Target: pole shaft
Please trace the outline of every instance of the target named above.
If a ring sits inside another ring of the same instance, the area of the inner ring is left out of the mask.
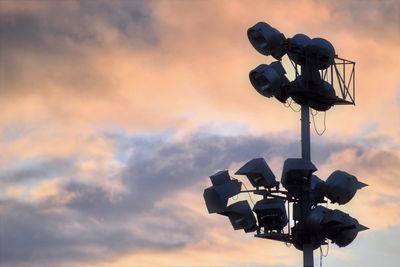
[[[301,108],[301,141],[302,149],[301,151],[302,155],[302,159],[304,159],[311,160],[310,143],[310,124],[309,111],[309,107],[306,105],[302,105]]]
[[[308,243],[309,244],[303,244],[303,257],[304,267],[312,267],[314,266],[313,259],[313,248],[312,244]]]
[[[309,109],[309,105],[301,105],[301,144],[302,150],[301,148],[302,159],[311,161],[310,135],[310,128]],[[303,243],[303,259],[304,267],[314,267],[313,258],[313,247],[312,243]],[[307,217],[310,212],[311,208],[311,203],[308,196],[308,191],[305,191],[301,198],[301,207],[302,211],[301,212],[303,222]]]

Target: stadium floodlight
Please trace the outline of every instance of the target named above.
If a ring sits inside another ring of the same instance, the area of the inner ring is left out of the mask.
[[[283,46],[286,39],[284,35],[274,28],[264,22],[259,22],[252,27],[248,29],[247,33],[249,41],[258,52],[266,56],[272,55],[275,59],[280,60],[285,53]]]
[[[214,185],[204,190],[203,196],[209,213],[219,213],[225,211],[227,207],[228,199],[233,196],[237,195],[240,191],[241,187],[241,183],[236,180],[231,180],[228,171],[221,171],[209,177]]]
[[[291,38],[287,39],[288,46],[287,53],[289,58],[297,64],[303,66],[308,64],[312,64],[316,68],[320,70],[325,69],[334,64],[335,50],[333,46],[330,42],[325,39],[321,38],[311,38],[304,34],[297,34]]]
[[[265,227],[266,230],[273,230],[282,231],[285,226],[287,225],[288,221],[287,213],[285,207],[285,200],[277,198],[271,198],[267,199],[263,199],[257,202],[254,207],[253,210],[257,215],[259,227]]]
[[[246,175],[249,180],[254,187],[258,187],[262,186],[268,188],[279,186],[279,182],[276,181],[275,176],[266,162],[263,158],[256,158],[249,161],[234,174],[241,175]]]
[[[344,171],[336,170],[329,176],[326,182],[326,197],[334,203],[337,203],[341,205],[349,202],[354,196],[357,190],[358,190],[368,185],[361,182],[354,176]]]
[[[252,232],[256,230],[257,230],[257,222],[253,212],[252,211],[247,201],[240,201],[234,203],[226,208],[226,210],[218,214],[220,214],[228,217],[234,229],[234,230],[238,230],[242,229],[246,232]]]
[[[285,103],[288,97],[284,86],[289,84],[289,81],[286,76],[285,77],[286,72],[282,65],[280,61],[274,61],[270,65],[264,64],[260,65],[249,73],[249,78],[251,83],[258,93],[266,97],[270,97],[275,96],[280,102]]]
[[[225,183],[230,181],[231,179],[230,175],[228,170],[221,170],[210,176],[209,176],[212,183],[215,186],[221,185]]]
[[[318,78],[312,78],[306,79],[303,75],[299,75],[295,80],[290,83],[290,89],[287,90],[287,94],[290,95],[293,100],[300,105],[308,105],[312,108],[318,111],[325,111],[332,107],[338,100],[334,89],[331,84]],[[319,71],[313,71],[315,72],[310,71],[308,75],[319,77]]]
[[[339,210],[331,210],[322,206],[317,206],[313,209],[312,209],[306,221],[306,226],[310,232],[315,234],[319,234],[329,239],[340,247],[344,247],[348,245],[355,239],[359,231],[367,230],[368,228],[362,225],[354,218],[343,212]]]
[[[303,252],[303,267],[314,267],[313,251],[325,244],[330,240],[340,247],[348,246],[355,239],[359,232],[368,229],[351,216],[339,210],[332,210],[320,205],[328,202],[344,204],[350,201],[358,190],[366,186],[354,176],[342,171],[334,171],[325,182],[313,173],[318,170],[311,160],[310,131],[310,107],[318,111],[326,111],[335,105],[355,105],[355,62],[337,57],[334,46],[327,40],[322,38],[311,38],[304,34],[297,34],[287,39],[281,32],[264,22],[259,22],[247,30],[248,38],[253,47],[261,54],[274,57],[278,61],[260,65],[249,73],[250,82],[259,94],[268,98],[273,97],[290,107],[292,100],[301,106],[301,158],[290,158],[285,160],[280,181],[284,188],[280,190],[279,182],[263,158],[254,158],[241,167],[235,174],[246,176],[254,188],[241,190],[242,183],[230,177],[228,171],[222,171],[210,176],[213,185],[204,191],[204,197],[209,213],[217,213],[228,217],[235,230],[243,229],[246,233],[256,231],[255,237],[289,243]],[[248,201],[240,201],[227,206],[229,198],[240,193],[252,193],[263,197],[251,209]],[[280,59],[287,53],[294,77],[289,80]]]
[[[318,177],[316,175],[312,175],[310,179],[310,199],[313,205],[315,205],[324,201],[324,199],[326,192],[326,183]]]
[[[321,38],[313,38],[306,48],[307,57],[311,59],[311,60],[315,60],[316,66],[319,70],[325,69],[334,64],[335,50],[333,46],[330,42],[325,39]]]
[[[293,38],[288,38],[287,42],[289,47],[287,53],[288,57],[294,62],[299,65],[304,65],[306,62],[306,55],[305,50],[307,45],[310,44],[311,40],[307,35],[303,34],[297,34],[292,37]]]
[[[310,184],[310,178],[313,172],[315,172],[317,169],[314,164],[310,161],[305,159],[299,158],[290,158],[285,160],[283,168],[282,176],[281,181],[282,185],[287,189],[289,193],[298,191],[303,189],[304,187],[308,187]]]

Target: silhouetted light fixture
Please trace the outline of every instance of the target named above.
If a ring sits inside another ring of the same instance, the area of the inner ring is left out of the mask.
[[[358,190],[368,185],[359,181],[358,181],[356,177],[348,173],[343,171],[337,170],[330,175],[327,179],[326,184],[327,185],[326,192],[326,197],[333,203],[337,203],[341,205],[349,202],[354,196],[357,190]]]
[[[237,195],[240,191],[241,187],[241,183],[236,180],[231,180],[228,171],[221,171],[209,177],[214,185],[204,190],[204,194],[203,194],[206,204],[209,213],[219,213],[225,211],[227,207],[228,199],[233,196]]]
[[[288,222],[287,213],[285,207],[285,200],[281,199],[273,198],[268,199],[264,199],[257,202],[254,206],[253,210],[257,215],[258,221],[260,227],[265,227],[265,231],[272,230],[282,231],[285,226],[286,226]]]
[[[264,64],[258,66],[258,67],[251,71],[249,75],[251,83],[258,93],[266,97],[270,97],[275,96],[280,102],[285,103],[288,97],[286,91],[285,86],[289,86],[289,81],[285,75],[286,73],[280,61],[274,61],[270,65]]]
[[[282,176],[281,181],[282,185],[290,192],[297,193],[298,191],[302,191],[305,187],[309,187],[310,183],[311,174],[317,170],[317,169],[311,161],[299,158],[290,158],[285,160],[283,168]]]
[[[280,60],[285,53],[283,47],[285,40],[285,36],[277,30],[264,22],[260,22],[248,29],[247,33],[249,40],[255,49],[260,53],[266,56],[272,55],[276,59]]]
[[[340,247],[344,247],[348,245],[355,239],[359,231],[367,230],[368,228],[362,225],[354,218],[343,212],[339,210],[331,210],[322,206],[317,206],[311,210],[306,222],[307,228],[310,232],[315,234],[319,234],[329,239]]]
[[[248,162],[238,170],[235,174],[240,175],[246,175],[249,180],[254,187],[258,187],[262,186],[266,188],[275,187],[280,183],[275,180],[275,176],[264,159],[262,158],[255,158]]]
[[[252,232],[257,230],[257,222],[255,217],[247,201],[239,201],[227,207],[225,211],[221,212],[220,214],[228,217],[234,229],[234,230],[238,230],[242,229],[246,232]]]

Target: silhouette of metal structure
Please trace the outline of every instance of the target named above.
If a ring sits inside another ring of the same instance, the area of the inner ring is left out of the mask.
[[[329,201],[340,205],[348,203],[354,196],[357,190],[367,186],[351,174],[340,170],[334,171],[325,182],[314,174],[318,168],[311,162],[310,141],[310,108],[319,111],[325,111],[336,105],[355,105],[355,62],[340,58],[336,54],[333,45],[327,40],[320,38],[310,38],[303,34],[297,34],[291,38],[287,38],[277,30],[264,22],[260,22],[248,29],[247,34],[250,42],[257,51],[266,56],[271,56],[277,60],[269,64],[261,64],[249,73],[250,82],[259,94],[269,98],[273,97],[285,104],[289,98],[301,106],[301,158],[290,158],[285,160],[280,182],[276,181],[276,177],[263,158],[256,158],[249,161],[234,174],[246,176],[255,189],[241,190],[242,182],[230,176],[228,170],[220,171],[210,176],[212,186],[204,190],[204,198],[209,213],[217,213],[228,217],[235,230],[242,229],[246,232],[256,232],[255,237],[274,240],[292,244],[303,253],[304,267],[313,267],[313,251],[328,243],[328,239],[340,247],[346,246],[354,240],[359,232],[368,229],[349,215],[339,210],[332,210],[320,205]],[[228,206],[228,199],[240,193],[252,193],[263,197],[251,208],[247,201],[239,201]],[[283,55],[288,55],[296,77],[291,81],[285,76],[286,72],[281,62]],[[280,186],[286,189],[281,191]]]

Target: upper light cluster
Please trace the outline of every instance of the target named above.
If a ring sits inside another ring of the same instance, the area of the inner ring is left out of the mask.
[[[290,96],[298,105],[307,105],[316,110],[324,112],[336,104],[354,104],[337,96],[332,82],[326,81],[323,76],[323,71],[335,64],[335,50],[332,44],[324,38],[311,38],[304,34],[297,34],[290,38],[286,38],[281,32],[264,22],[259,22],[252,27],[248,29],[247,35],[249,40],[255,49],[260,53],[266,56],[271,56],[278,60],[268,64],[261,64],[249,73],[249,78],[254,88],[262,95],[268,97],[276,97],[280,102],[285,103]],[[286,72],[280,60],[286,54],[295,66],[296,77],[292,82],[285,76]],[[298,72],[297,64],[301,70]]]

